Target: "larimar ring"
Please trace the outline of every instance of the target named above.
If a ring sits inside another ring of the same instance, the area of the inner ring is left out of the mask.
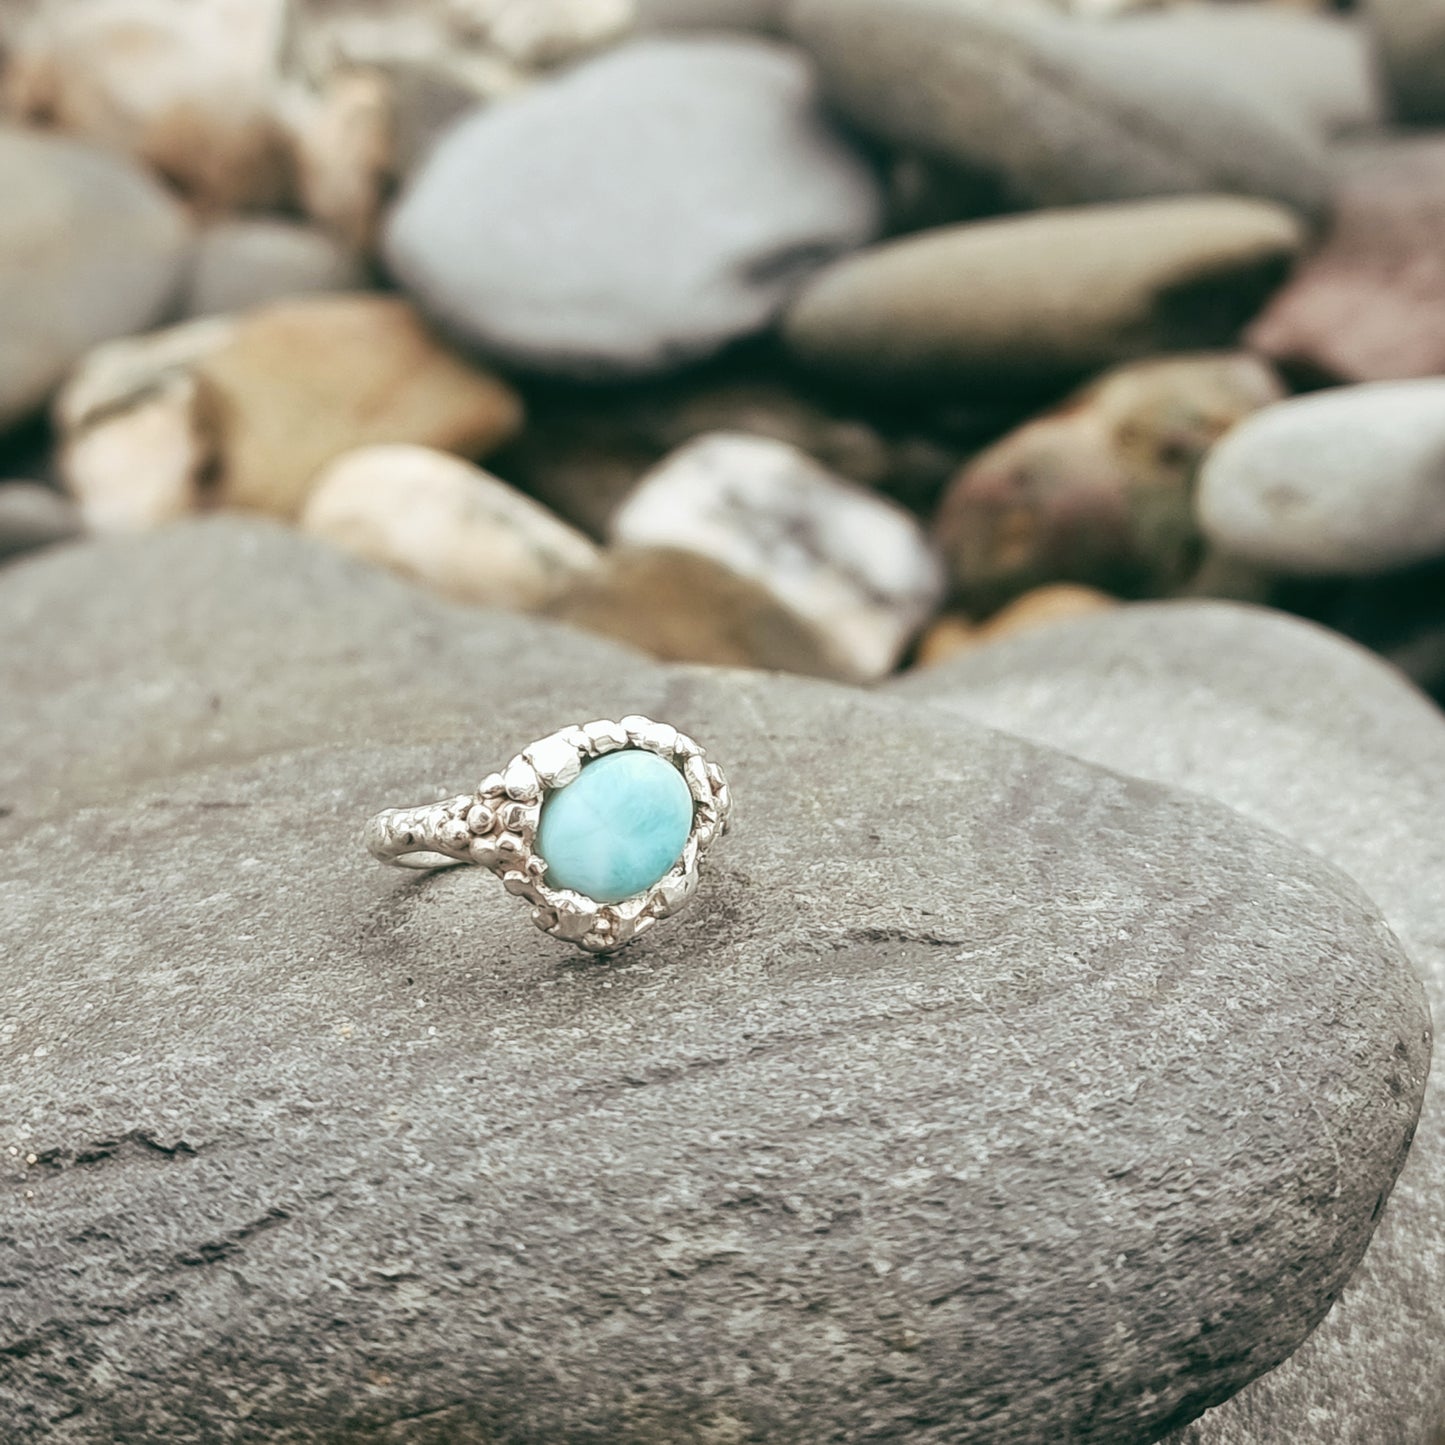
[[[503,770],[485,777],[476,792],[418,807],[386,809],[367,822],[364,841],[376,859],[403,867],[428,869],[469,862],[492,870],[510,892],[532,903],[532,920],[547,934],[596,954],[614,952],[686,906],[697,890],[704,853],[727,829],[731,797],[723,773],[698,744],[671,725],[636,715],[566,727],[525,747]]]

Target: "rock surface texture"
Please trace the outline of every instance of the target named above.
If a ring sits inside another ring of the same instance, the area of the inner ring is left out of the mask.
[[[1149,1441],[1288,1356],[1344,1284],[1403,1157],[1424,1080],[1427,1035],[1418,987],[1372,905],[1332,867],[1211,802],[1098,769],[917,706],[794,680],[667,670],[523,620],[460,613],[263,527],[229,522],[58,555],[0,575],[7,617],[0,669],[7,696],[28,695],[41,665],[53,683],[22,724],[31,743],[3,752],[15,863],[7,885],[0,1262],[0,1416],[9,1438],[161,1438],[243,1426],[258,1438],[483,1439]],[[730,771],[741,821],[695,910],[611,965],[581,965],[556,952],[487,876],[391,876],[357,853],[366,809],[450,787],[566,719],[638,708],[693,728]],[[92,644],[95,619],[121,613],[128,637]],[[300,619],[284,657],[274,650],[276,618]],[[71,763],[47,788],[32,764]],[[212,727],[187,725],[193,688]]]
[[[1438,712],[1392,669],[1334,635],[1278,614],[1221,603],[1170,603],[1130,608],[1017,637],[916,675],[897,690],[967,719],[1013,730],[1099,763],[1215,797],[1342,866],[1378,901],[1411,954],[1438,1017],[1445,1008],[1445,833],[1445,726]],[[1409,1160],[1361,1267],[1324,1323],[1289,1361],[1182,1433],[1189,1445],[1258,1445],[1264,1441],[1434,1442],[1445,1419],[1445,1086],[1435,1072]]]
[[[144,328],[158,320],[180,286],[190,246],[190,228],[180,207],[150,178],[120,158],[68,139],[0,127],[0,294],[0,429],[39,408],[70,366],[94,344]]]
[[[1215,191],[1264,196],[1313,215],[1324,208],[1326,182],[1318,131],[1302,113],[1246,68],[1236,72],[1196,44],[1180,45],[1152,21],[1103,23],[1071,17],[1040,0],[799,0],[788,12],[793,35],[818,59],[826,94],[862,127],[887,139],[999,178],[1022,205],[1049,206]]]
[[[547,372],[602,376],[650,373],[707,355],[727,342],[765,327],[798,282],[819,264],[872,238],[879,224],[880,198],[871,170],[827,126],[815,102],[808,65],[794,50],[744,37],[656,38],[631,43],[466,120],[441,139],[402,196],[386,227],[385,256],[401,284],[449,331],[503,361]]]
[[[1061,386],[1110,365],[1166,351],[1229,345],[1282,276],[1303,239],[1296,221],[1279,207],[1259,201],[1213,196],[1070,208],[947,226],[886,242],[831,264],[805,286],[784,317],[784,337],[795,356],[834,376],[903,388],[968,388],[976,395]]]
[[[1201,528],[1220,548],[1275,571],[1303,575],[1372,575],[1445,555],[1445,378],[1335,388],[1265,408],[1226,436],[1207,457],[1201,473],[1197,500]]]

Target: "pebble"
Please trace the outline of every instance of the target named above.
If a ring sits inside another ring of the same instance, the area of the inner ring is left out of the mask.
[[[1445,555],[1445,489],[1440,462],[1445,453],[1445,379],[1427,379],[1337,388],[1290,400],[1261,411],[1223,438],[1206,458],[1199,483],[1198,516],[1204,534],[1222,549],[1280,573],[1303,576],[1370,576]]]
[[[1321,628],[1264,609],[1216,603],[1141,604],[1024,635],[901,679],[895,690],[954,718],[1009,730],[1107,767],[1218,800],[1328,860],[1370,892],[1409,952],[1439,1020],[1445,1002],[1445,849],[1445,724],[1440,713],[1385,663]],[[1445,1080],[1433,1070],[1413,1145],[1362,1263],[1329,1315],[1289,1360],[1169,1439],[1179,1445],[1259,1445],[1266,1441],[1330,1441],[1334,1445],[1430,1440],[1445,1416],[1445,1228]]]
[[[917,666],[934,666],[957,654],[1025,631],[1116,607],[1118,600],[1097,589],[1077,584],[1060,583],[1039,587],[1023,594],[982,622],[957,613],[945,614],[934,621],[919,640],[915,656]]]
[[[119,156],[64,137],[0,127],[0,192],[7,200],[0,212],[0,430],[37,412],[72,365],[94,344],[153,325],[171,303],[180,286],[190,250],[190,228],[180,207],[151,179]]]
[[[1209,448],[1237,422],[1286,395],[1269,364],[1245,352],[1227,352],[1151,358],[1109,371],[1054,410],[1027,423],[962,466],[945,492],[933,529],[959,597],[987,606],[1039,584],[1062,579],[1090,583],[1129,595],[1156,595],[1181,588],[1200,563],[1201,541],[1194,517],[1194,491],[1198,470]]]
[[[1058,388],[1112,364],[1166,351],[1229,345],[1283,277],[1303,238],[1291,214],[1266,202],[1217,196],[1078,207],[948,226],[889,241],[834,263],[809,282],[785,313],[783,335],[794,357],[833,376],[865,384],[993,396]]]
[[[14,480],[0,481],[0,561],[69,540],[82,531],[80,519],[73,505],[52,489],[33,482]]]
[[[625,376],[673,369],[766,326],[797,284],[821,263],[870,239],[879,224],[881,197],[871,170],[826,124],[815,103],[808,67],[799,54],[746,37],[658,37],[634,41],[462,121],[440,140],[404,191],[386,224],[384,254],[398,281],[449,331],[503,362],[539,371],[588,377]]]
[[[414,445],[368,446],[335,458],[318,475],[299,521],[302,529],[370,561],[385,565],[462,602],[526,610],[541,606],[596,563],[596,547],[529,498],[483,470],[453,455]]]
[[[201,507],[203,484],[212,474],[217,457],[216,411],[197,373],[201,359],[227,346],[236,333],[233,319],[203,318],[147,335],[113,341],[92,350],[81,361],[55,399],[54,420],[59,437],[58,470],[64,486],[77,503],[88,528],[98,532],[146,531],[189,514]]]
[[[899,506],[834,476],[791,445],[742,433],[714,433],[697,438],[668,457],[646,477],[611,519],[608,535],[616,551],[606,572],[561,600],[557,615],[621,638],[663,657],[781,669],[866,683],[888,673],[942,598],[942,570],[916,521]]]
[[[1330,226],[1320,246],[1306,257],[1248,331],[1248,343],[1308,383],[1381,381],[1445,374],[1445,270],[1438,261],[1445,248],[1445,135],[1424,134],[1359,141],[1337,152],[1338,173]]]
[[[1041,0],[800,0],[787,12],[793,34],[817,59],[827,95],[858,125],[888,141],[1000,177],[1018,206],[1058,206],[1200,192],[1234,192],[1274,200],[1312,217],[1323,211],[1327,190],[1320,137],[1309,121],[1250,69],[1220,63],[1218,43],[1209,52],[1169,32],[1178,22],[1173,14],[1107,23],[1068,16]]]
[[[279,218],[232,218],[208,227],[200,236],[184,308],[188,316],[204,316],[246,310],[265,303],[301,295],[362,289],[366,283],[365,268],[355,253],[320,230]]]
[[[21,28],[7,66],[6,92],[10,110],[20,118],[69,132],[130,156],[177,187],[200,211],[218,213],[246,207],[269,208],[287,200],[290,182],[287,141],[274,109],[280,58],[291,6],[286,0],[89,0],[84,5],[49,4],[38,7],[31,25]]]
[[[334,1432],[339,1398],[388,1423],[446,1409],[445,1433],[553,1440],[696,1439],[700,1399],[712,1437],[857,1440],[916,1437],[920,1406],[957,1442],[1157,1439],[1294,1355],[1350,1277],[1406,1152],[1429,1066],[1427,1017],[1400,944],[1361,890],[1307,848],[1193,793],[1133,780],[904,698],[790,678],[665,668],[532,619],[452,607],[279,528],[219,517],[135,539],[69,547],[0,576],[0,676],[5,697],[49,680],[32,711],[0,710],[8,805],[57,772],[61,785],[0,822],[11,848],[0,920],[9,1040],[0,1111],[37,1163],[6,1155],[7,1187],[33,1190],[23,1229],[0,1236],[7,1301],[0,1434],[67,1414],[70,1433],[106,1439],[225,1435],[246,1399],[250,1432],[294,1439]],[[370,809],[452,788],[563,720],[623,713],[673,718],[727,767],[740,821],[691,911],[607,966],[575,964],[494,881],[471,870],[422,881],[375,867],[353,841]],[[146,1309],[109,1311],[120,1279]]]

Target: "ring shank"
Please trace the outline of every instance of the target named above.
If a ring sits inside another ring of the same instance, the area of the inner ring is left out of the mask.
[[[370,853],[381,862],[408,869],[431,870],[471,862],[464,843],[447,842],[445,828],[455,829],[459,809],[463,812],[475,800],[469,795],[460,795],[455,798],[427,805],[382,810],[367,822],[364,832],[364,841]]]

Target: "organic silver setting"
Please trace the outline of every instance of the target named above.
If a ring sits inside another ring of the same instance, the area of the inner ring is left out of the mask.
[[[418,807],[386,809],[369,820],[363,838],[370,852],[383,862],[410,868],[434,868],[466,863],[489,868],[508,891],[532,903],[532,920],[543,932],[595,954],[613,953],[686,906],[698,888],[703,855],[727,829],[732,800],[725,777],[698,743],[669,724],[632,714],[617,721],[602,720],[566,727],[528,745],[500,771],[484,777],[476,792]],[[684,776],[693,800],[692,826],[682,854],[671,870],[650,889],[617,903],[604,904],[572,890],[551,888],[544,880],[547,865],[534,846],[546,798],[576,779],[587,761],[626,748],[647,750],[667,760]]]

